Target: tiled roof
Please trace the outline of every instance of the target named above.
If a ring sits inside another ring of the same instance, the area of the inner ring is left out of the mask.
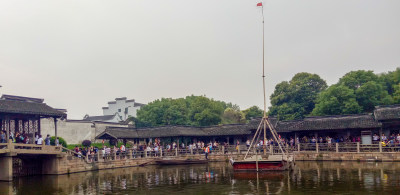
[[[67,117],[66,113],[57,110],[43,103],[39,103],[28,101],[12,100],[8,100],[0,99],[0,113],[8,113],[19,114],[38,115],[48,117]]]
[[[111,120],[116,116],[114,115],[102,115],[100,116],[89,116],[83,119],[83,120],[88,121],[106,121]]]
[[[392,105],[388,106],[377,106],[374,111],[375,119],[378,120],[387,120],[400,119],[400,105]]]
[[[135,128],[113,127],[108,127],[104,133],[119,138],[140,138],[163,137],[170,137],[193,136],[195,137],[206,136],[212,137],[217,136],[244,135],[252,134],[259,126],[261,118],[255,118],[247,124],[239,124],[221,125],[205,127],[179,126],[166,126],[147,128]],[[325,116],[321,117],[307,117],[301,120],[285,121],[279,121],[273,117],[269,118],[271,125],[274,126],[278,133],[300,131],[325,130],[365,129],[374,129],[379,128],[383,125],[374,119],[373,114],[362,114],[358,115]],[[96,138],[101,139],[102,133]]]
[[[28,102],[43,103],[44,101],[44,99],[28,97],[18,96],[13,95],[9,95],[3,94],[0,99],[7,100],[23,101]]]
[[[381,127],[381,123],[375,120],[371,114],[363,114],[359,115],[344,115],[334,116],[312,117],[307,117],[303,120],[285,121],[279,121],[276,126],[277,131],[288,132],[294,131],[317,130],[329,130],[352,129],[360,129],[373,128],[377,128]]]

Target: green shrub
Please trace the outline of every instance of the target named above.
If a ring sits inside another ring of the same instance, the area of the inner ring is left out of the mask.
[[[64,147],[67,147],[68,145],[66,141],[61,137],[58,137],[59,143],[61,145]],[[52,136],[50,139],[50,143],[51,145],[55,145],[55,136]]]
[[[109,142],[105,142],[104,144],[100,143],[91,143],[90,147],[91,146],[99,148],[103,148],[103,146],[112,147]],[[83,144],[71,144],[66,147],[71,150],[72,150],[76,147],[74,146],[79,146],[77,147],[82,148],[87,147],[82,145]],[[119,142],[117,145],[117,147],[120,147],[123,143],[124,142]],[[131,147],[131,145],[127,143],[126,146],[127,148]]]
[[[91,146],[91,141],[89,140],[83,140],[82,143],[83,146],[87,147]]]

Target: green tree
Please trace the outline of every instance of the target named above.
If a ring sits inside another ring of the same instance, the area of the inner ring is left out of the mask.
[[[170,98],[163,98],[160,100],[156,100],[142,107],[137,113],[137,118],[129,118],[135,123],[137,127],[150,126],[173,125],[189,125],[202,126],[215,125],[221,123],[222,119],[221,118],[226,108],[239,109],[238,106],[231,103],[226,103],[222,101],[218,101],[202,96],[192,96],[194,95],[183,98],[174,99]]]
[[[141,108],[137,113],[137,121],[135,121],[136,125],[140,127],[141,126],[150,126],[171,125],[183,125],[187,124],[188,120],[187,116],[188,110],[186,102],[183,98],[177,99],[167,98],[163,98],[160,100],[156,100]]]
[[[356,114],[362,112],[362,107],[358,103],[355,95],[353,90],[346,86],[337,84],[331,86],[326,90],[320,93],[318,97],[317,102],[313,111],[312,110],[312,115],[330,115],[351,114]]]
[[[221,121],[221,117],[224,111],[224,106],[221,102],[215,101],[206,97],[202,96],[196,96],[191,102],[189,106],[189,113],[188,117],[191,122],[191,125],[200,126],[218,125]]]
[[[392,104],[393,100],[392,98],[384,88],[384,86],[374,81],[370,81],[363,84],[357,89],[355,91],[357,103],[363,108],[363,112],[372,112],[377,105],[385,105]]]
[[[246,121],[245,115],[240,110],[232,108],[226,108],[222,116],[222,124],[236,124],[245,123]]]
[[[272,106],[269,109],[269,115],[276,116],[280,119],[284,120],[297,119],[303,118],[307,115],[311,113],[315,106],[315,102],[319,93],[327,88],[327,83],[316,74],[306,73],[304,72],[296,74],[289,82],[284,81],[276,85],[274,92],[270,97]]]
[[[263,109],[262,111],[259,107],[255,106],[253,106],[247,109],[242,111],[242,112],[244,115],[246,119],[246,120],[250,120],[251,118],[262,117],[263,115]]]
[[[373,71],[357,70],[359,71],[352,71],[346,74],[339,80],[338,84],[341,85],[347,86],[349,88],[355,90],[359,88],[364,84],[370,81],[380,82],[378,76],[373,73]]]

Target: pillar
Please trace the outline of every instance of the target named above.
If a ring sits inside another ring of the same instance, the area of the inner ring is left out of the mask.
[[[382,144],[383,143],[379,142],[379,152],[382,153]]]
[[[336,148],[336,153],[340,152],[339,151],[339,143],[336,142],[335,144]]]
[[[54,117],[55,133],[55,145],[56,145],[58,137],[57,136],[57,118]]]
[[[10,124],[9,126],[10,120],[7,118],[5,121],[6,134],[7,138],[7,143],[10,143],[10,138],[9,140],[10,134]]]
[[[222,154],[225,154],[225,148],[226,147],[222,146]]]
[[[62,156],[52,155],[48,155],[50,156],[46,156],[42,161],[43,162],[42,167],[42,174],[49,174],[54,175],[59,174],[59,164],[58,159],[61,158],[62,158]]]
[[[163,147],[160,146],[160,150],[159,148],[160,152],[160,157],[164,156],[163,155]]]
[[[300,152],[300,143],[298,143],[297,146],[298,152]]]
[[[270,154],[272,155],[274,153],[273,149],[273,145],[271,143],[270,146]]]
[[[0,158],[0,181],[12,181],[13,177],[12,156],[8,155],[5,156],[1,157]]]
[[[99,152],[96,153],[96,157],[97,161],[100,161],[100,154],[99,156],[100,151],[99,149]]]
[[[191,146],[190,150],[190,154],[193,155],[193,148]]]
[[[178,147],[176,147],[175,150],[175,156],[178,156]]]
[[[360,153],[360,142],[357,142],[357,153]]]
[[[316,152],[319,153],[319,143],[317,141],[316,146]]]

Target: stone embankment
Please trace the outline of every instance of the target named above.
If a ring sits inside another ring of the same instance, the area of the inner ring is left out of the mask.
[[[386,152],[382,153],[378,152],[360,153],[350,152],[342,152],[338,153],[334,152],[295,152],[295,159],[298,161],[368,161],[391,162],[400,162],[400,153],[398,152]]]

